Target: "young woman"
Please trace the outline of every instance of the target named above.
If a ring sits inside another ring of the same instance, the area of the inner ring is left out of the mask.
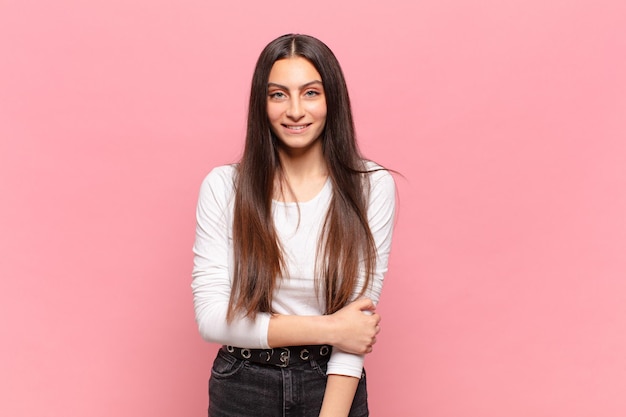
[[[245,148],[240,163],[214,168],[203,182],[199,196],[192,289],[197,322],[203,339],[223,345],[214,361],[209,386],[209,417],[368,416],[363,360],[376,341],[380,318],[374,311],[381,289],[391,245],[396,189],[391,175],[379,166],[362,158],[357,147],[347,87],[339,64],[330,49],[312,36],[285,35],[269,43],[258,58],[252,81]]]

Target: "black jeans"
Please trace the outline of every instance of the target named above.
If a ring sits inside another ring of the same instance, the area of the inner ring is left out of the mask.
[[[209,383],[209,417],[318,417],[327,381],[326,372],[327,359],[281,368],[273,365],[263,365],[238,359],[220,349],[214,362]],[[368,417],[368,411],[365,372],[363,374],[357,389],[349,417]]]

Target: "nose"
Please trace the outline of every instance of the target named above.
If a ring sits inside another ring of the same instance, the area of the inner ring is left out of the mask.
[[[301,102],[299,98],[294,98],[290,100],[289,105],[286,112],[287,117],[291,119],[296,121],[304,117],[304,109]]]

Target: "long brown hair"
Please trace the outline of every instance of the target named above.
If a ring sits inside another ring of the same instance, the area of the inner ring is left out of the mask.
[[[272,67],[277,60],[298,56],[307,59],[321,75],[327,107],[326,125],[321,138],[323,153],[328,169],[333,191],[317,249],[316,283],[319,296],[323,296],[326,314],[330,314],[340,309],[350,301],[356,289],[359,276],[363,275],[364,282],[359,294],[364,292],[370,284],[376,261],[376,251],[367,216],[369,181],[364,161],[357,146],[349,96],[341,67],[331,50],[318,39],[304,35],[289,34],[277,38],[264,48],[255,67],[250,94],[246,140],[243,155],[238,165],[235,186],[234,219],[233,224],[234,272],[228,315],[229,321],[238,313],[254,318],[257,312],[272,312],[271,303],[277,279],[285,269],[285,261],[272,218],[272,199],[276,175],[280,175],[281,167],[277,149],[277,139],[271,131],[267,113],[268,78]]]

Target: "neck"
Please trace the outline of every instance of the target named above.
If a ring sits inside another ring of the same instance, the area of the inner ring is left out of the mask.
[[[284,178],[290,183],[304,182],[321,178],[327,178],[328,171],[325,159],[323,157],[321,146],[317,146],[304,152],[300,152],[281,149],[278,152],[281,163]]]
[[[320,146],[319,152],[313,152],[311,151],[299,153],[289,153],[283,150],[279,150],[279,155],[282,167],[282,173],[276,179],[275,198],[281,201],[290,202],[307,201],[314,197],[322,188],[328,177],[328,171],[327,166],[322,154]]]

